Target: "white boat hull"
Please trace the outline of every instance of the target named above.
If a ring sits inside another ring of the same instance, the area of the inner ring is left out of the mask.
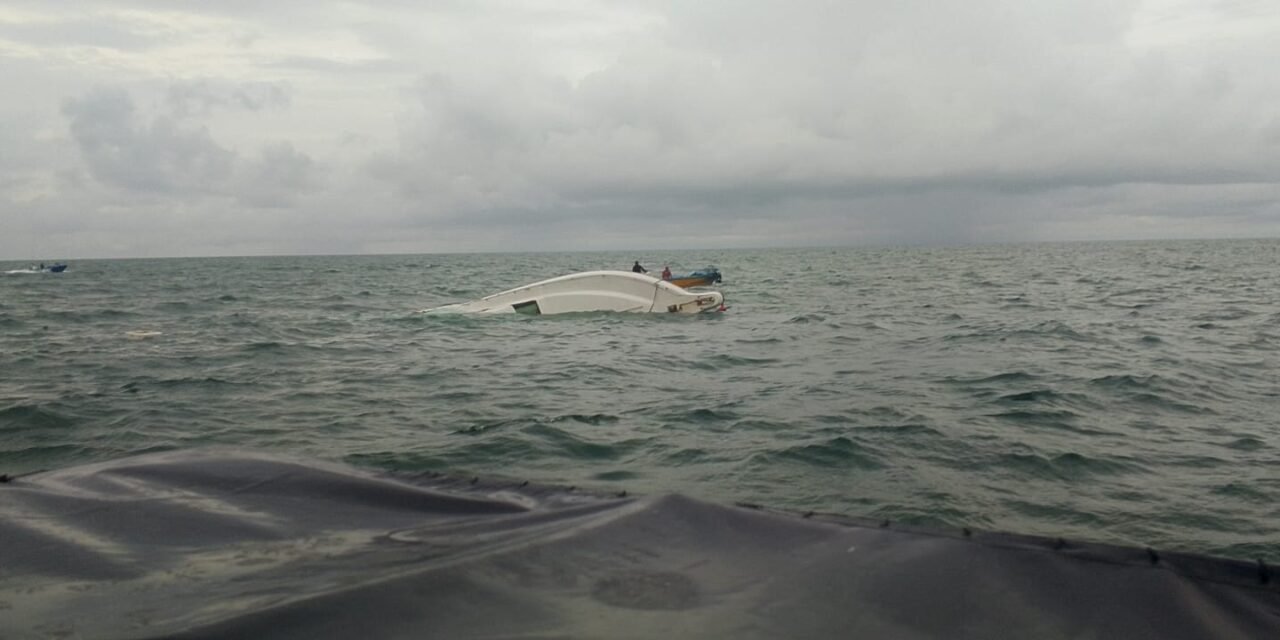
[[[485,297],[474,301],[426,310],[430,313],[523,313],[534,315],[603,311],[623,312],[696,313],[720,309],[724,298],[719,292],[690,292],[652,276],[620,271],[593,271],[567,275],[527,285]]]

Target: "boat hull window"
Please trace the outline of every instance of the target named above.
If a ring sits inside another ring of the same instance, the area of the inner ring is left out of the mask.
[[[518,303],[511,305],[515,312],[527,315],[542,315],[536,299]]]

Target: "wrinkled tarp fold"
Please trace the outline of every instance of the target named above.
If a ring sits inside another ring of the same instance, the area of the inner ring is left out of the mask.
[[[1151,638],[1280,638],[1280,582],[1264,564],[1007,534],[905,530],[896,526],[706,503],[677,495],[642,497],[605,496],[505,481],[470,481],[436,476],[388,477],[337,465],[232,451],[190,451],[143,456],[15,478],[0,486],[0,634],[5,638],[614,638]]]

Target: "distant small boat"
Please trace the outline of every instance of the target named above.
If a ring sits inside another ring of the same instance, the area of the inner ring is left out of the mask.
[[[714,267],[709,267],[686,274],[673,275],[668,281],[677,286],[683,288],[713,285],[722,281],[722,276],[718,269]]]
[[[488,296],[479,300],[426,310],[430,313],[516,313],[534,315],[600,311],[676,313],[689,314],[723,309],[723,296],[717,292],[689,292],[670,283],[647,275],[617,271],[594,271],[567,275],[538,282]]]
[[[62,263],[57,263],[50,265],[33,265],[24,269],[17,269],[5,271],[6,274],[11,274],[15,275],[20,274],[51,273],[59,273],[63,272],[67,269],[67,265]]]

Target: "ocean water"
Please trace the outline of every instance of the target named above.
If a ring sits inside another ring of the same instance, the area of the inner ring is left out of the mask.
[[[335,461],[376,469],[502,476],[630,493],[679,492],[702,498],[878,518],[934,526],[1000,530],[1280,561],[1280,240],[898,248],[526,254],[289,257],[72,261],[67,273],[0,275],[0,472],[12,475],[159,450],[227,445]],[[417,312],[573,271],[628,267],[637,257],[655,272],[667,261],[678,272],[714,263],[724,272],[728,312],[698,316],[591,314],[546,317],[426,315]]]

